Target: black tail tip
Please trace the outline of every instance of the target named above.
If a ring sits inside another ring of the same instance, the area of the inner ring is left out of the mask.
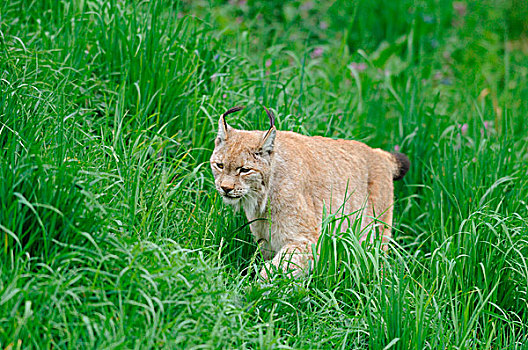
[[[393,176],[393,181],[401,180],[405,175],[408,171],[410,167],[410,163],[409,159],[405,154],[396,152],[391,153],[395,159],[397,166],[398,164],[398,168],[397,170]]]

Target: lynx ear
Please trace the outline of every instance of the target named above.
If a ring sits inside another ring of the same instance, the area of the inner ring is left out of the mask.
[[[272,126],[266,133],[263,138],[261,142],[261,144],[259,148],[258,153],[263,154],[268,154],[268,155],[272,153],[274,148],[274,143],[276,135],[276,130],[275,126]]]
[[[216,140],[216,145],[223,143],[227,139],[228,133],[232,128],[226,123],[225,118],[228,115],[235,112],[242,110],[245,106],[237,106],[227,110],[220,118],[218,124],[218,132]]]
[[[219,120],[218,125],[218,131],[216,141],[217,145],[218,144],[224,143],[227,138],[228,131],[232,128],[226,123],[224,115],[222,115]]]
[[[275,138],[276,136],[275,119],[274,114],[265,107],[264,108],[269,118],[270,122],[270,128],[266,133],[263,138],[258,153],[271,154],[273,151]]]

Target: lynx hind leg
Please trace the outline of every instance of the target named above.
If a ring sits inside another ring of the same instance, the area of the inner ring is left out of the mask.
[[[370,219],[370,222],[374,221],[378,221],[373,224],[375,228],[375,235],[382,234],[382,246],[385,251],[387,251],[388,247],[387,243],[390,241],[391,237],[393,214],[393,181],[390,169],[379,164],[378,166],[373,167],[372,171],[369,177],[369,182],[368,186],[369,194],[369,203],[373,212],[374,216],[377,220]]]
[[[392,236],[392,228],[393,210],[393,206],[391,205],[387,210],[385,214],[382,215],[381,220],[384,224],[383,225],[382,247],[385,252],[388,250],[388,244]]]
[[[313,256],[311,250],[311,244],[308,242],[291,242],[282,247],[280,250],[271,261],[267,262],[260,272],[261,277],[265,280],[269,280],[269,274],[272,273],[276,269],[286,273],[290,273],[294,277],[300,276],[306,272],[310,260],[313,260]]]

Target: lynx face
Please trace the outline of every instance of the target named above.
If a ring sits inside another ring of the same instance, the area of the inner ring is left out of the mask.
[[[266,160],[257,155],[258,150],[246,145],[239,145],[241,148],[229,141],[225,141],[224,144],[217,145],[210,161],[212,170],[215,180],[215,186],[226,204],[235,205],[240,205],[240,201],[248,202],[256,199],[262,194],[265,175],[270,170]],[[232,130],[233,135],[229,135],[231,139],[236,139],[235,132],[236,131]]]
[[[218,134],[215,143],[215,148],[211,157],[210,162],[215,181],[215,186],[226,204],[232,205],[238,210],[242,204],[246,213],[252,214],[263,210],[267,199],[268,192],[266,188],[271,170],[271,162],[276,131],[274,126],[267,132],[251,132],[234,129],[225,123],[224,114],[219,122]]]

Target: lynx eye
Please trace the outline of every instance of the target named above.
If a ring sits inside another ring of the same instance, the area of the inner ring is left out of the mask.
[[[239,172],[242,173],[246,173],[250,171],[251,169],[241,167],[240,169],[239,167]]]
[[[219,169],[223,169],[224,168],[224,164],[222,163],[216,163],[216,165]]]

